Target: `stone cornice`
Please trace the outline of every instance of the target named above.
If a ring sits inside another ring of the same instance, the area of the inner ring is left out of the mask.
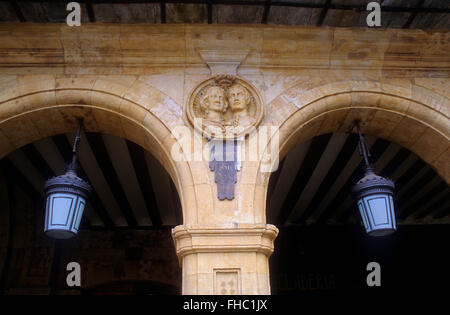
[[[243,71],[264,68],[280,68],[363,69],[393,71],[398,70],[433,71],[450,71],[450,58],[448,54],[450,38],[450,31],[432,31],[389,29],[347,28],[331,28],[234,25],[136,25],[114,24],[84,24],[80,27],[69,27],[63,24],[0,23],[0,72],[4,74],[40,73],[63,74],[143,74],[155,71],[155,67],[180,67],[196,72],[209,72],[207,62],[221,65],[218,52],[213,61],[204,59],[199,52],[204,51],[228,52],[233,51],[249,51],[244,60],[241,56],[228,56],[225,61],[239,67]]]
[[[274,240],[278,234],[278,230],[275,226],[268,224],[258,224],[254,225],[248,224],[247,225],[235,227],[220,227],[212,226],[208,227],[200,226],[191,226],[181,225],[172,229],[172,236],[175,242],[175,246],[180,262],[184,256],[195,253],[234,252],[260,252],[270,257],[274,249]]]

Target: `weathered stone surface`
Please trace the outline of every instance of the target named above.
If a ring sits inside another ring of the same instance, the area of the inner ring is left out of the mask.
[[[173,179],[181,201],[184,225],[174,230],[174,237],[183,273],[182,293],[209,294],[218,293],[213,279],[238,279],[241,286],[231,286],[226,290],[246,294],[265,294],[270,292],[267,264],[277,229],[266,226],[266,194],[269,175],[262,169],[266,162],[259,155],[254,161],[247,155],[237,176],[234,200],[218,200],[214,176],[205,161],[173,161],[172,152],[179,152],[182,157],[190,157],[193,146],[193,128],[186,115],[186,108],[191,93],[216,70],[230,68],[213,66],[231,63],[236,76],[253,86],[260,95],[264,114],[260,125],[279,127],[278,138],[281,158],[299,143],[325,133],[350,131],[354,119],[360,119],[363,132],[392,141],[411,150],[437,171],[446,182],[450,184],[449,55],[449,33],[443,31],[350,29],[220,25],[88,25],[75,29],[62,25],[3,23],[0,27],[0,157],[37,139],[75,130],[77,115],[85,118],[86,130],[120,136],[141,145],[157,159]],[[110,276],[136,278],[146,273],[147,257],[139,269],[134,262],[100,265],[93,263],[87,267],[96,272],[102,281]],[[180,146],[172,132],[181,126],[188,133],[186,146]],[[277,138],[273,134],[260,144],[262,151],[268,150]],[[117,260],[123,259],[121,255],[106,249],[100,252]],[[104,248],[111,240],[99,238],[98,248]],[[163,265],[157,272],[166,272]],[[208,141],[200,138],[203,145]],[[228,15],[219,18],[231,19]]]

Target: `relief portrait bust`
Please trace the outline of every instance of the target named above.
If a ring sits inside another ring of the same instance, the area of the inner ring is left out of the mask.
[[[188,119],[194,126],[197,131],[202,132],[206,137],[220,139],[239,137],[249,132],[261,122],[263,115],[263,107],[261,98],[254,87],[250,84],[242,79],[231,75],[218,75],[199,84],[191,93],[186,109]]]
[[[246,127],[253,124],[257,121],[249,114],[248,110],[251,100],[251,95],[249,91],[243,86],[236,83],[228,88],[227,98],[232,114],[231,124],[234,126],[241,126]]]
[[[203,97],[200,100],[200,107],[203,112],[202,118],[212,123],[222,124],[223,120],[223,115],[226,111],[228,107],[228,103],[225,96],[225,91],[219,86],[212,85],[208,87],[205,92]]]

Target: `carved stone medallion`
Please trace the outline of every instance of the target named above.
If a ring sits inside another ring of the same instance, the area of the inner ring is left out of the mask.
[[[218,139],[229,139],[239,137],[248,133],[261,122],[263,115],[263,108],[261,98],[254,87],[247,82],[237,77],[230,75],[218,75],[203,82],[197,86],[191,94],[187,108],[187,116],[189,120],[194,126],[197,131],[202,132],[205,137]]]

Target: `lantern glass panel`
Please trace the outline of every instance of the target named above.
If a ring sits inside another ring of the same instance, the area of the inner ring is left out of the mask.
[[[73,211],[73,207],[74,197],[76,198],[76,196],[70,195],[56,194],[50,197],[51,203],[51,215],[50,217],[51,219],[50,225],[61,225],[66,226],[68,223],[70,213]]]
[[[393,199],[392,195],[389,195],[390,212],[392,221],[392,225],[394,228],[395,230],[396,224],[395,213],[394,208],[395,210],[394,206]]]
[[[363,223],[367,231],[368,229],[369,231],[370,227],[366,213],[368,212],[365,209],[364,204],[362,199],[361,199],[359,200],[358,201],[358,208],[360,212]]]
[[[63,193],[51,193],[47,199],[45,226],[45,233],[50,237],[58,239],[66,239],[71,238],[77,234],[86,202],[85,198],[77,194]]]
[[[386,224],[389,224],[389,213],[388,215],[389,208],[387,195],[373,195],[367,198],[368,207],[372,216],[372,220],[374,224],[374,226]]]
[[[373,236],[380,236],[389,234],[396,230],[396,226],[393,202],[393,197],[389,194],[373,194],[371,195],[367,195],[358,200],[357,204],[367,233]]]
[[[77,232],[81,221],[82,215],[86,204],[85,200],[81,197],[79,197],[78,208],[76,214],[75,222],[74,227],[76,230]]]

